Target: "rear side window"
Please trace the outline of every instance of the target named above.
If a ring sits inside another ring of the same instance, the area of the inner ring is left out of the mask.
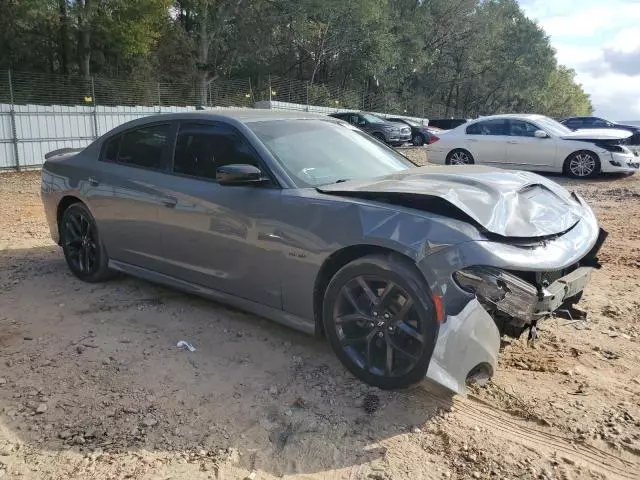
[[[498,119],[494,120],[489,120],[476,123],[471,125],[466,128],[466,133],[469,135],[507,135],[507,121],[503,119]]]
[[[107,140],[103,148],[103,155],[102,160],[110,162],[116,162],[117,160],[120,144],[121,139],[121,135],[117,135]]]
[[[120,135],[118,153],[116,162],[127,165],[157,170],[163,169],[163,157],[169,144],[171,129],[171,125],[154,125],[126,132]],[[104,159],[108,161],[108,154],[113,152],[114,147],[108,144],[104,153]]]
[[[223,124],[206,124],[186,123],[181,125],[176,144],[173,169],[174,173],[214,180],[216,179],[216,169],[221,166],[231,164],[247,164],[259,167],[259,161],[248,141],[232,128]]]

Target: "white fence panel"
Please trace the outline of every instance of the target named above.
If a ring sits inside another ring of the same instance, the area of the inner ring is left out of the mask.
[[[12,106],[8,104],[0,104],[0,170],[15,169],[17,165],[32,168],[41,166],[44,161],[44,155],[51,151],[65,147],[78,148],[86,146],[96,138],[126,122],[143,117],[163,113],[175,113],[195,111],[195,107],[168,106],[164,107],[134,106],[119,106],[115,107],[82,105],[76,106],[48,105],[13,105],[13,111],[17,143],[18,163],[16,159],[12,121]],[[305,111],[323,114],[338,112],[357,111],[352,110],[275,101],[256,103],[255,107],[291,111]],[[233,107],[206,108],[211,111],[234,109]],[[420,122],[427,121],[419,118],[408,117]]]

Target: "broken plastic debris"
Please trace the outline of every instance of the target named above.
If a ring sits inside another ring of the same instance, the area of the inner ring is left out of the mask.
[[[186,341],[182,340],[178,342],[176,346],[179,348],[183,348],[183,347],[187,349],[191,352],[195,352],[196,350],[196,348],[190,343]]]

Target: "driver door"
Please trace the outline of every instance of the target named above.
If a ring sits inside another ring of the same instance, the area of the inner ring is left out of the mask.
[[[167,174],[162,186],[165,194],[175,200],[161,209],[160,220],[164,273],[178,279],[281,309],[281,294],[278,262],[282,254],[278,244],[266,241],[276,228],[270,219],[281,207],[281,189],[275,182],[256,185],[220,185],[216,180],[216,169],[222,165],[235,164],[250,164],[265,170],[257,154],[242,134],[229,125],[222,123],[199,123],[183,122],[179,127],[172,167],[172,174]]]

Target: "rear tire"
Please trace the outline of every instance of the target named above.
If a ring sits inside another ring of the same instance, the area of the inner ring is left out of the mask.
[[[86,206],[81,203],[74,203],[63,212],[59,226],[61,243],[67,264],[72,273],[81,280],[91,283],[100,282],[110,278],[115,274],[108,267],[108,256],[100,238],[95,220]]]
[[[601,170],[601,164],[599,158],[595,153],[588,151],[578,151],[571,154],[564,162],[563,169],[564,174],[572,178],[592,178],[599,174]]]
[[[419,133],[415,134],[414,134],[412,138],[412,144],[415,146],[423,146],[425,142],[425,139],[423,135]]]
[[[386,389],[405,388],[423,379],[426,375],[438,332],[435,309],[425,281],[409,262],[392,254],[367,256],[354,260],[339,270],[331,280],[324,295],[323,306],[323,320],[324,330],[332,348],[345,367],[359,379],[371,385]]]
[[[448,154],[446,158],[446,165],[471,165],[475,163],[474,159],[471,153],[464,149],[455,149]]]

